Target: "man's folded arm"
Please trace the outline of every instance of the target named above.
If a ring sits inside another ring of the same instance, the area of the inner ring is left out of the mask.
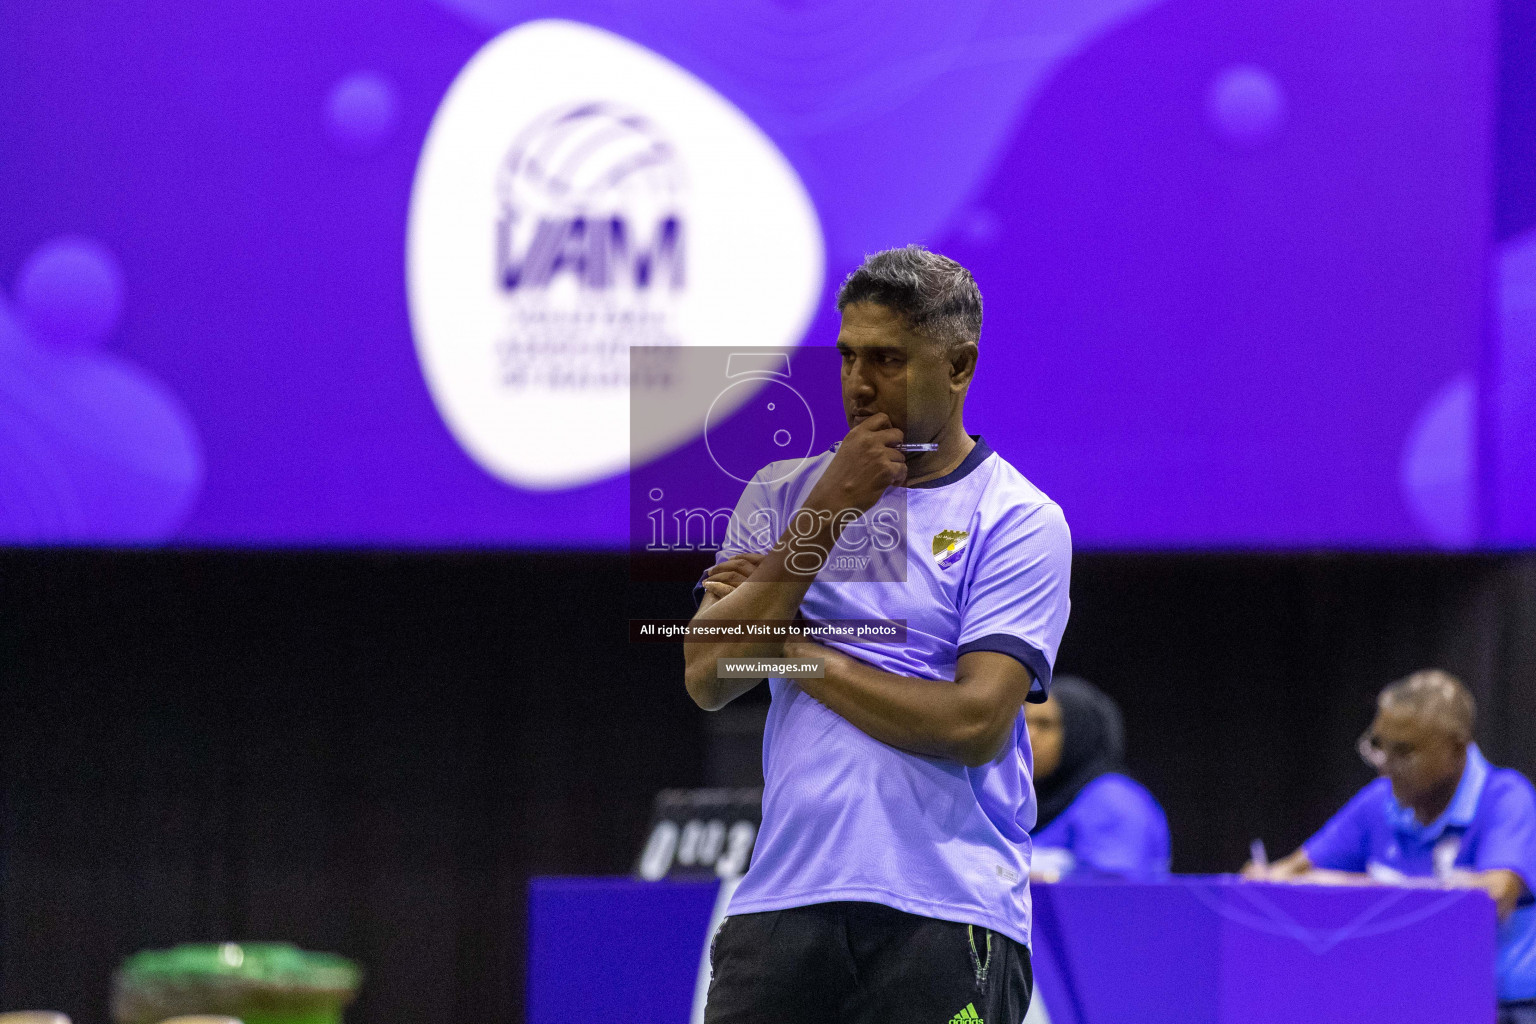
[[[994,761],[1004,749],[1033,681],[1030,671],[1011,656],[989,651],[970,652],[958,660],[955,680],[918,678],[887,672],[843,652],[808,641],[787,643],[786,656],[824,659],[824,677],[798,680],[799,685],[809,694],[873,738],[912,753],[955,760],[971,768]]]
[[[786,562],[788,546],[782,543],[765,556],[748,578],[723,597],[707,592],[690,624],[718,621],[787,621],[795,618],[815,574],[796,573]],[[716,674],[717,658],[775,658],[784,656],[784,643],[782,639],[752,637],[718,639],[684,639],[685,681],[690,696],[705,710],[717,710],[755,686],[761,679],[719,679]]]

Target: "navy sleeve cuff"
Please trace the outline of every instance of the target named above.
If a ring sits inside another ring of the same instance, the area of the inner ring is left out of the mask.
[[[1043,653],[1022,640],[1011,635],[998,633],[968,641],[960,645],[957,651],[957,658],[973,651],[991,651],[1011,656],[1025,666],[1032,676],[1033,682],[1027,700],[1032,703],[1043,703],[1047,700],[1051,677],[1051,668]]]

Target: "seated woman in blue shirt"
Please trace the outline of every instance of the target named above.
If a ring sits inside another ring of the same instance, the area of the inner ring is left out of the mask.
[[[1365,787],[1297,851],[1271,865],[1248,863],[1242,873],[1251,879],[1342,884],[1424,884],[1483,889],[1494,899],[1500,921],[1496,967],[1500,1024],[1536,1024],[1536,903],[1530,891],[1536,880],[1536,789],[1519,771],[1491,766],[1472,740],[1476,712],[1472,696],[1460,681],[1442,670],[1424,670],[1390,684],[1379,694],[1376,717],[1359,742],[1360,753],[1382,776]]]
[[[1094,873],[1136,878],[1155,878],[1169,872],[1169,833],[1165,813],[1148,790],[1121,772],[1124,746],[1122,715],[1113,700],[1083,679],[1059,675],[1052,686],[1046,703],[1024,705],[1033,756],[1038,818],[1033,830],[1032,877],[1051,882],[1069,873]]]

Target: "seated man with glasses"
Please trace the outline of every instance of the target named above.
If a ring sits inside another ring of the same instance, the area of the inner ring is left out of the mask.
[[[1376,718],[1358,743],[1363,758],[1383,776],[1365,787],[1297,851],[1269,866],[1249,863],[1243,875],[1260,880],[1353,884],[1433,884],[1486,890],[1495,900],[1500,920],[1497,969],[1500,1024],[1536,1024],[1536,904],[1530,887],[1536,883],[1536,791],[1520,772],[1491,766],[1472,741],[1476,706],[1462,682],[1441,670],[1424,670],[1392,683],[1379,696]]]

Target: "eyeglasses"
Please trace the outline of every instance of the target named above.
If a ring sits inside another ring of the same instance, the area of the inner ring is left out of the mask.
[[[1371,729],[1367,729],[1357,742],[1357,751],[1366,764],[1378,771],[1382,771],[1391,762],[1403,763],[1413,760],[1419,752],[1417,748],[1410,748],[1405,751],[1399,748],[1389,750],[1383,747]]]

